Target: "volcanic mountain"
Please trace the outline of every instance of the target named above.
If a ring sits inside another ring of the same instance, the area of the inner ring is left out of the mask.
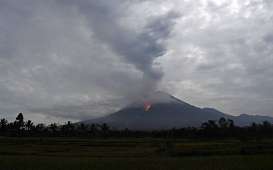
[[[265,121],[273,122],[273,118],[265,116],[259,116],[257,115],[253,116],[244,114],[239,116],[234,116],[227,114],[221,112],[215,109],[209,108],[200,108],[180,100],[166,93],[162,92],[156,92],[151,94],[143,99],[128,106],[116,112],[103,117],[98,118],[85,121],[82,122],[86,124],[97,123],[106,123],[112,127],[119,129],[124,129],[124,128],[140,130],[167,129],[177,127],[175,128],[186,127],[190,126],[199,127],[204,122],[208,120],[217,120],[222,117],[234,120],[234,123],[241,126],[248,125],[253,122],[259,123]]]

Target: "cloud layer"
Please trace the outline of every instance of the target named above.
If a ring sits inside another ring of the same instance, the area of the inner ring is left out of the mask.
[[[152,1],[144,0],[124,1],[118,0],[109,1],[83,0],[78,1],[68,0],[51,0],[47,1],[33,0],[0,0],[0,109],[1,117],[7,117],[12,120],[17,112],[24,112],[27,118],[46,122],[72,119],[77,120],[100,115],[119,108],[134,99],[137,94],[145,93],[158,84],[158,88],[199,106],[206,106],[215,107],[225,112],[235,114],[244,113],[273,115],[273,66],[273,3],[268,0],[215,1],[209,0],[188,1],[174,0],[167,1],[159,0]]]

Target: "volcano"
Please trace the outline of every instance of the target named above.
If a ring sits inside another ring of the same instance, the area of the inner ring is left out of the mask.
[[[165,129],[187,127],[200,127],[202,123],[211,120],[217,120],[222,117],[233,120],[236,125],[244,126],[254,122],[261,123],[259,122],[266,121],[273,122],[273,117],[261,116],[255,115],[255,116],[243,114],[239,116],[234,116],[224,113],[212,108],[201,108],[194,106],[179,99],[173,96],[163,92],[156,92],[124,108],[116,112],[103,117],[98,118],[85,121],[81,122],[86,124],[99,123],[106,123],[114,128],[120,129],[124,129],[126,128],[134,130],[146,130]]]

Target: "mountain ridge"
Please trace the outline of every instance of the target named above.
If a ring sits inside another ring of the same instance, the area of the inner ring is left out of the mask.
[[[235,125],[244,126],[248,125],[253,122],[260,123],[263,121],[273,122],[273,118],[268,116],[250,115],[243,114],[238,116],[234,116],[229,114],[224,113],[216,109],[212,108],[200,108],[183,101],[169,94],[160,92],[156,92],[156,94],[151,94],[133,104],[121,109],[118,111],[103,117],[93,119],[84,121],[81,122],[85,124],[100,123],[106,123],[113,127],[118,129],[122,129],[126,128],[136,130],[146,130],[165,129],[187,127],[200,127],[202,123],[211,120],[217,120],[222,117],[234,120]],[[143,102],[148,101],[151,103],[151,108],[146,112],[143,103]]]

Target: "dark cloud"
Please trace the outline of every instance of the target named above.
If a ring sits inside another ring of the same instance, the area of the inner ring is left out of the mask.
[[[238,1],[215,0],[205,1],[157,0],[153,1],[145,0],[124,1],[120,0],[107,1],[87,0],[50,0],[46,1],[34,0],[0,0],[0,111],[4,117],[14,118],[17,112],[25,112],[27,116],[43,121],[72,119],[77,120],[96,115],[100,115],[120,107],[153,89],[159,84],[158,88],[166,91],[199,106],[210,106],[218,108],[228,113],[238,114],[243,113],[272,115],[273,73],[272,20],[273,16],[271,0],[255,1],[246,0]]]
[[[173,20],[178,16],[174,12],[170,12],[162,16],[158,16],[153,18],[149,21],[141,32],[136,32],[120,24],[120,21],[123,16],[127,12],[124,8],[124,4],[119,1],[112,1],[111,3],[104,1],[80,1],[74,2],[73,0],[73,5],[78,8],[80,14],[84,16],[92,30],[95,38],[109,46],[116,54],[122,56],[124,60],[136,67],[140,71],[143,73],[143,82],[138,82],[144,85],[148,85],[152,87],[145,87],[139,92],[143,91],[143,90],[147,92],[146,88],[149,90],[156,88],[156,82],[160,80],[162,73],[152,68],[154,59],[164,54],[166,49],[165,48],[164,41],[168,36],[174,23],[173,24]],[[149,83],[144,82],[149,80]],[[68,3],[65,0],[64,3]]]
[[[65,1],[38,1],[28,0],[24,1],[2,1],[1,20],[1,53],[1,89],[3,96],[0,102],[3,107],[2,111],[8,113],[23,111],[40,114],[60,115],[79,119],[88,113],[93,114],[95,108],[86,107],[90,110],[76,112],[71,107],[80,108],[92,103],[102,102],[114,98],[125,98],[123,104],[129,102],[135,95],[145,91],[147,87],[154,88],[156,83],[161,77],[161,73],[152,67],[155,58],[164,54],[164,43],[173,25],[172,21],[176,16],[169,12],[151,17],[144,23],[143,27],[136,32],[124,23],[120,24],[124,16],[131,15],[125,7],[129,7],[140,2],[131,3],[119,1]],[[71,108],[70,112],[64,108]]]
[[[174,39],[171,39],[169,49],[173,50],[171,54],[163,60],[165,67],[165,84],[170,84],[168,89],[174,93],[180,93],[181,97],[189,100],[203,106],[210,106],[215,107],[230,113],[268,114],[272,114],[273,107],[269,104],[272,100],[272,87],[271,89],[272,81],[271,77],[272,71],[272,46],[270,38],[272,31],[272,7],[267,6],[269,1],[236,1],[232,2],[228,1],[211,1],[208,3],[194,4],[200,7],[190,11],[186,11],[184,18],[178,25]],[[179,71],[173,65],[174,62],[180,63],[180,67]],[[182,73],[179,77],[172,75],[175,71]]]

